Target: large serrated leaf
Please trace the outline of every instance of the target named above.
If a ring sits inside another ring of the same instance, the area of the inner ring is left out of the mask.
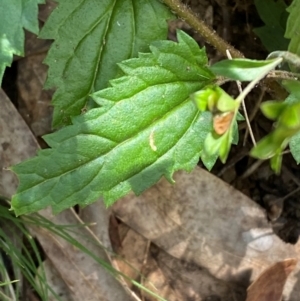
[[[300,9],[300,0],[293,0],[292,4],[289,6],[287,10],[290,14],[287,21],[287,25],[285,35],[285,37],[291,39],[289,45],[288,50],[293,53],[298,54],[296,55],[300,56],[300,33],[299,35],[300,21],[299,15]]]
[[[2,79],[6,66],[10,66],[14,55],[24,55],[24,28],[36,34],[37,34],[39,30],[38,25],[38,20],[37,16],[38,12],[38,4],[44,3],[44,0],[30,0],[32,1],[24,0],[0,0],[0,84],[1,86]]]
[[[172,15],[164,5],[157,0],[63,0],[59,0],[59,5],[49,18],[41,33],[40,37],[55,40],[45,61],[49,66],[48,79],[45,87],[56,87],[57,90],[53,98],[54,111],[53,126],[58,127],[70,123],[70,117],[79,115],[81,111],[88,101],[90,94],[96,91],[107,87],[110,80],[118,75],[117,63],[136,56],[138,52],[145,52],[149,50],[149,44],[156,40],[165,39],[167,35],[167,24],[166,19],[170,19]]]
[[[139,58],[127,60],[120,65],[126,75],[113,81],[111,87],[94,94],[94,100],[103,107],[93,109],[81,116],[74,118],[73,124],[44,138],[52,149],[42,150],[37,157],[13,167],[19,178],[20,184],[17,193],[12,200],[12,207],[18,215],[38,210],[51,205],[55,213],[76,204],[87,205],[103,195],[106,205],[110,204],[131,190],[138,194],[158,181],[163,175],[171,181],[173,172],[182,168],[189,171],[197,164],[205,138],[211,129],[211,125],[189,98],[190,94],[211,83],[214,78],[213,74],[205,67],[206,57],[204,50],[199,49],[195,41],[184,33],[178,32],[179,43],[168,41],[161,41],[151,47],[152,54],[140,54]]]

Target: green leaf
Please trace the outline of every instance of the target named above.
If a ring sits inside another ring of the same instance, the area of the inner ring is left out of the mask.
[[[283,84],[286,89],[291,93],[285,101],[285,103],[292,104],[299,104],[300,102],[300,82],[298,81],[284,81]],[[291,139],[289,143],[290,150],[292,155],[297,163],[298,165],[300,162],[300,132],[296,133]]]
[[[229,131],[223,136],[223,140],[222,143],[220,147],[219,154],[220,159],[223,164],[225,164],[229,153],[232,141],[232,133],[233,132]]]
[[[299,36],[300,20],[299,16],[300,8],[300,0],[293,0],[292,4],[288,7],[287,11],[290,13],[287,21],[287,25],[285,35],[285,37],[291,39],[288,48],[289,51],[300,56],[300,34]]]
[[[283,0],[273,1],[275,0],[265,0],[263,1],[259,0],[255,0],[254,2],[260,17],[265,24],[265,26],[258,28],[256,28],[253,30],[261,40],[266,49],[270,52],[277,50],[287,50],[289,42],[284,36],[288,14],[286,10],[287,6]]]
[[[299,133],[300,129],[300,101],[296,102],[292,101],[288,98],[285,102],[278,102],[272,101],[266,102],[262,108],[263,113],[268,117],[270,117],[276,121],[275,126],[275,130],[269,134],[259,141],[257,145],[251,150],[250,155],[257,158],[262,159],[267,159],[271,158],[271,168],[276,172],[274,173],[279,173],[281,167],[282,157],[282,153],[287,146],[290,142],[295,143],[294,137]],[[297,152],[297,149],[292,150]]]
[[[256,146],[251,150],[250,155],[256,158],[261,159],[269,159],[275,155],[277,153],[278,149],[282,150],[281,148],[282,140],[277,139],[275,131],[274,131],[260,140]]]
[[[215,108],[219,96],[217,92],[215,91],[214,91],[213,87],[208,87],[199,91],[198,91],[191,96],[195,103],[198,108],[201,112],[209,110],[209,111],[213,111]]]
[[[210,132],[207,136],[205,140],[204,147],[204,151],[207,155],[207,157],[215,157],[216,153],[217,154],[219,155],[219,151],[224,140],[225,135],[220,136],[213,132]]]
[[[216,110],[223,112],[233,111],[237,108],[238,104],[237,102],[222,89],[218,86],[215,86],[211,85],[202,90],[198,91],[191,96],[199,110],[202,111],[208,110],[212,112]]]
[[[287,80],[282,82],[283,86],[291,93],[284,102],[272,101],[265,102],[261,105],[262,113],[269,118],[276,121],[274,131],[265,137],[251,150],[250,154],[255,157],[261,159],[266,159],[270,158],[271,167],[277,174],[280,171],[282,159],[282,153],[289,143],[291,152],[298,165],[300,161],[300,133],[299,135],[300,127],[300,82]]]
[[[280,173],[282,162],[282,151],[280,148],[276,153],[270,160],[270,164],[271,168],[275,173],[276,174],[278,175]]]
[[[278,119],[286,107],[286,104],[282,102],[274,101],[266,101],[261,104],[261,110],[266,117],[272,120],[274,120]]]
[[[213,132],[210,132],[207,136],[204,143],[204,150],[202,154],[201,155],[201,159],[206,168],[209,170],[213,167],[218,157],[219,157],[223,165],[226,161],[230,150],[231,145],[233,142],[233,136],[235,133],[234,134],[231,130],[227,132],[224,135],[220,136]]]
[[[210,170],[215,163],[218,157],[219,157],[222,163],[225,163],[227,159],[230,150],[231,144],[238,144],[238,128],[236,120],[232,120],[232,124],[231,124],[229,129],[223,134],[219,135],[213,130],[211,125],[210,131],[206,138],[204,142],[204,146],[203,151],[201,155],[201,159],[206,167]]]
[[[227,159],[230,149],[232,143],[236,144],[238,141],[238,129],[236,119],[238,103],[222,89],[218,86],[210,85],[201,90],[194,93],[191,97],[198,109],[201,111],[209,110],[212,114],[209,122],[211,125],[209,132],[204,143],[204,149],[201,156],[204,165],[210,170],[219,156],[222,163],[224,163]]]
[[[242,119],[237,118],[239,117],[239,111],[238,113],[235,121],[233,121],[232,130],[232,144],[237,145],[239,141],[239,134],[238,125],[237,121],[244,120],[243,116],[242,115]]]
[[[1,86],[2,79],[6,66],[10,66],[14,55],[24,56],[24,28],[33,33],[38,34],[39,29],[38,24],[38,20],[37,16],[38,12],[38,4],[44,3],[44,0],[11,0],[7,1],[3,0],[0,3],[1,10],[0,8],[0,84]]]
[[[239,121],[244,121],[245,119],[243,115],[239,112],[237,112],[236,120]]]
[[[144,52],[149,51],[149,44],[156,40],[165,39],[167,35],[167,24],[166,19],[170,19],[172,15],[166,6],[156,0],[101,0],[59,0],[59,6],[52,13],[42,31],[40,37],[55,40],[45,61],[49,65],[48,78],[46,87],[56,87],[57,90],[53,98],[54,111],[53,126],[58,127],[70,123],[70,117],[79,115],[84,107],[92,100],[88,96],[94,92],[107,87],[109,80],[119,75],[120,71],[117,67],[118,62],[137,56],[138,52]]]
[[[287,80],[283,80],[281,83],[289,93],[291,93],[289,98],[285,100],[289,103],[291,103],[291,101],[290,97],[298,99],[300,99],[300,81]]]
[[[230,78],[234,80],[245,81],[251,81],[261,76],[265,75],[272,70],[280,63],[280,59],[269,60],[265,60],[259,61],[260,60],[240,59],[234,59],[230,60],[225,60],[218,62],[210,67],[211,71],[218,75]]]
[[[220,154],[216,153],[212,155],[205,153],[207,152],[202,152],[201,156],[201,160],[206,168],[210,171],[211,171],[211,170],[215,164],[219,156],[219,155]]]
[[[300,162],[300,132],[297,133],[297,134],[292,137],[289,143],[290,150],[294,158],[298,165]]]
[[[278,123],[283,126],[288,128],[289,129],[300,129],[300,103],[295,103],[293,104],[287,105],[288,108],[283,111],[278,120]]]
[[[197,164],[207,135],[211,126],[207,121],[206,115],[197,109],[189,95],[211,83],[214,78],[213,74],[205,67],[207,60],[204,50],[199,49],[195,41],[182,32],[178,32],[178,43],[167,41],[156,42],[151,48],[152,53],[140,54],[138,58],[128,60],[120,64],[126,75],[111,82],[112,86],[93,95],[96,102],[103,107],[90,110],[84,114],[73,119],[73,124],[44,138],[52,149],[41,150],[37,157],[11,168],[17,173],[20,182],[17,193],[12,199],[12,208],[17,215],[32,212],[51,205],[55,213],[76,204],[87,205],[102,196],[108,206],[131,190],[139,194],[165,176],[171,182],[174,171],[181,169],[189,171]]]
[[[209,170],[211,170],[215,164],[219,156],[219,154],[216,150],[216,152],[211,151],[210,153],[207,153],[204,148],[201,154],[201,160],[206,168]],[[209,139],[207,140],[211,139],[212,131],[213,131],[212,122],[212,115],[211,113],[206,111],[201,114],[201,118],[203,118],[207,120],[202,124],[203,129],[203,133],[207,133],[205,139],[204,144],[207,143],[206,140]]]
[[[218,110],[222,112],[234,111],[238,106],[238,103],[229,95],[222,89],[219,87],[217,87],[217,90],[219,94],[219,97],[216,105]]]

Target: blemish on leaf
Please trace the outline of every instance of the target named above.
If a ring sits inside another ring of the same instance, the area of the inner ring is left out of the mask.
[[[157,151],[157,146],[155,145],[154,136],[154,131],[152,131],[149,137],[149,142],[150,146],[153,151]]]
[[[227,112],[223,114],[219,114],[213,117],[213,125],[215,132],[219,135],[223,135],[230,127],[234,116],[234,112]]]

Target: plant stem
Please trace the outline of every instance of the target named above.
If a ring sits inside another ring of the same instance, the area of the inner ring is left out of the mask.
[[[274,78],[278,80],[286,80],[286,79],[294,81],[298,81],[300,79],[300,75],[299,73],[295,73],[287,71],[279,70],[274,70],[268,74],[267,77],[270,78]]]
[[[214,47],[222,54],[226,57],[226,50],[229,50],[233,58],[244,58],[244,55],[239,51],[230,45],[224,40],[219,36],[200,19],[189,9],[186,5],[182,4],[180,0],[162,0],[171,10],[185,21],[194,29],[205,39],[207,43],[211,44]]]
[[[256,142],[255,139],[250,122],[248,115],[247,109],[245,103],[245,99],[241,99],[243,100],[241,101],[244,113],[247,126],[247,129],[250,135],[253,145],[256,146]],[[237,86],[240,94],[242,93],[242,86],[240,81],[236,81]],[[229,51],[227,49],[227,55],[228,59],[232,60],[232,57]],[[246,133],[244,138],[248,137],[247,136],[247,131]],[[244,141],[243,146],[245,146],[245,142],[246,140],[244,139]],[[237,109],[236,112],[234,113],[237,113]]]
[[[300,57],[297,55],[293,53],[286,51],[275,51],[268,55],[267,59],[279,57],[282,57],[284,61],[289,62],[287,63],[291,64],[298,69],[300,68]]]

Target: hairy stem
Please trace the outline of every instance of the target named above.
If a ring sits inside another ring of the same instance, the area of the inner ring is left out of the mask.
[[[164,3],[176,14],[185,21],[203,37],[206,41],[208,43],[214,47],[222,54],[226,57],[226,50],[229,50],[233,58],[244,58],[244,55],[239,51],[230,45],[224,40],[219,36],[200,19],[189,9],[186,5],[182,4],[180,0],[163,0]]]

